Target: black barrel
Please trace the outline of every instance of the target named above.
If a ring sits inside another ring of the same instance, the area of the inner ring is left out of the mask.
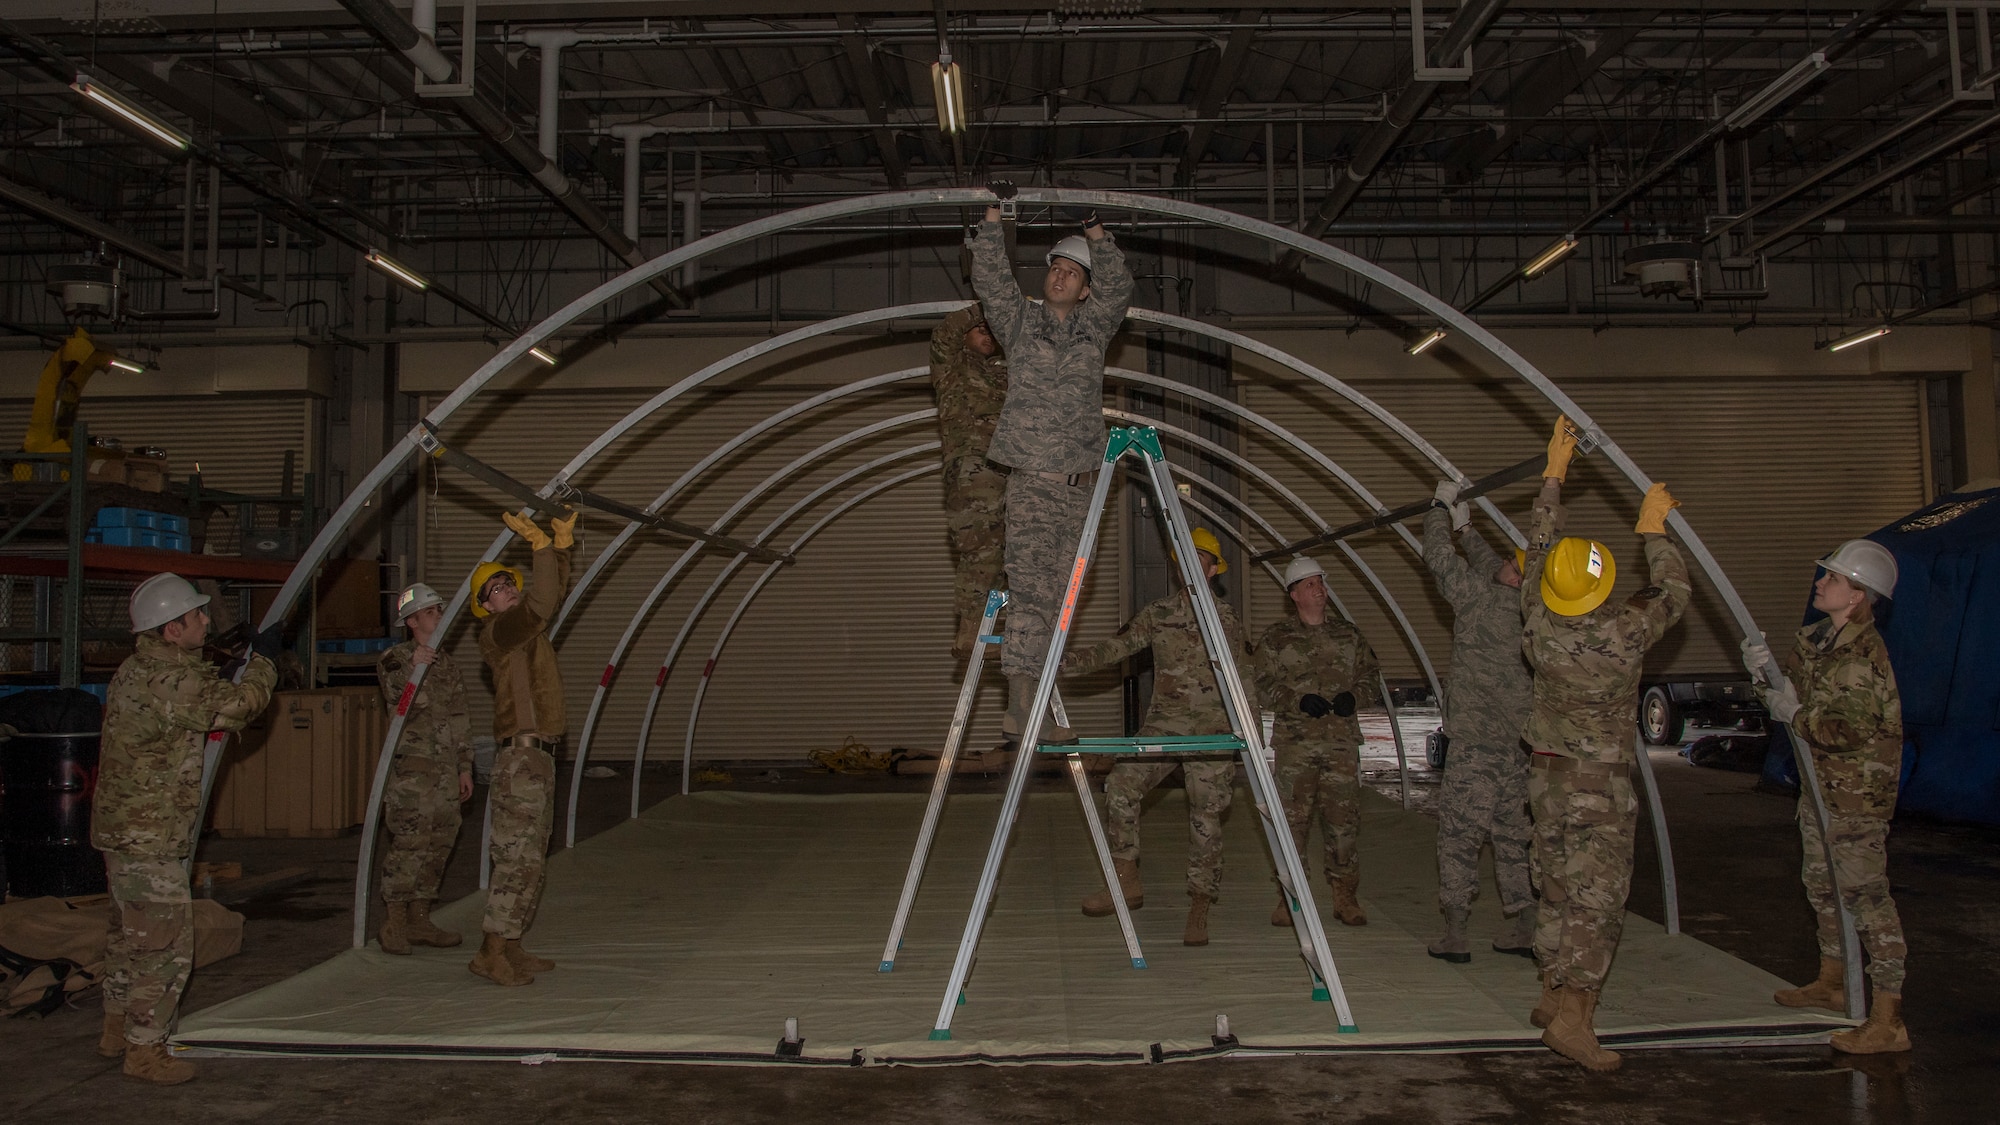
[[[75,896],[105,893],[107,885],[102,855],[90,844],[91,811],[99,760],[100,735],[96,733],[50,734],[14,734],[0,745],[0,836],[4,836],[7,880],[12,897]]]

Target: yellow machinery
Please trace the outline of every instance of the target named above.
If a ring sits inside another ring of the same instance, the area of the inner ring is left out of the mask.
[[[57,453],[70,451],[70,436],[83,390],[90,380],[116,357],[116,353],[100,349],[84,329],[79,326],[47,360],[40,377],[28,429],[21,446],[22,453]],[[14,480],[29,480],[30,465],[17,463],[13,470]]]

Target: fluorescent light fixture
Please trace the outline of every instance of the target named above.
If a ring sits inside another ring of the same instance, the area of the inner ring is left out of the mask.
[[[1522,268],[1522,276],[1527,279],[1536,278],[1569,256],[1579,244],[1576,236],[1568,235],[1543,251]]]
[[[961,67],[947,53],[940,56],[939,61],[933,63],[931,69],[934,97],[940,130],[948,134],[963,132],[966,127],[965,102]]]
[[[1837,352],[1890,334],[1891,328],[1885,324],[1860,330],[1821,345],[1826,351]]]
[[[557,357],[539,346],[530,348],[529,355],[538,360],[548,365],[553,366],[557,365],[558,361]]]
[[[109,366],[115,369],[134,374],[142,374],[146,372],[146,367],[135,361],[119,357],[114,357],[109,362]]]
[[[1444,339],[1449,334],[1441,327],[1433,329],[1424,337],[1406,348],[1406,353],[1412,356],[1419,355]]]
[[[425,278],[371,247],[366,254],[366,260],[384,272],[418,291],[426,290],[430,283]]]
[[[1816,79],[1829,65],[1824,51],[1817,51],[1810,54],[1739,105],[1726,116],[1723,123],[1725,129],[1736,130],[1751,125]]]
[[[191,144],[191,138],[100,83],[89,75],[78,72],[69,88],[115,114],[118,118],[178,151],[186,150]]]

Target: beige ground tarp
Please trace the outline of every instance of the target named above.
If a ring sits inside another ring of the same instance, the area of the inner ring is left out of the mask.
[[[1227,825],[1225,900],[1214,910],[1209,947],[1183,947],[1186,808],[1178,789],[1158,796],[1144,818],[1148,899],[1135,918],[1149,967],[1131,968],[1113,918],[1085,919],[1076,905],[1100,880],[1073,792],[1039,782],[1024,808],[967,1000],[956,1009],[950,1042],[928,1039],[999,802],[995,796],[952,797],[903,949],[891,974],[877,970],[924,802],[916,795],[789,796],[710,792],[675,798],[551,860],[547,895],[529,945],[560,964],[529,987],[504,990],[467,973],[468,948],[391,958],[374,948],[348,952],[287,981],[185,1017],[176,1042],[195,1049],[283,1054],[857,1064],[1150,1062],[1223,1054],[1210,1038],[1221,1013],[1245,1051],[1541,1049],[1526,1017],[1538,994],[1530,961],[1486,952],[1484,937],[1500,924],[1490,889],[1475,912],[1475,959],[1457,967],[1424,955],[1437,924],[1432,820],[1365,793],[1362,897],[1372,924],[1327,929],[1360,1032],[1340,1034],[1331,1004],[1309,1000],[1310,982],[1291,932],[1271,926],[1271,867],[1242,788]],[[1608,1046],[1715,1046],[1820,1040],[1842,1020],[1773,1006],[1774,977],[1703,943],[1633,915],[1597,1020]],[[479,895],[438,911],[438,919],[477,940]],[[805,1043],[802,1061],[775,1055],[786,1018],[797,1017]]]

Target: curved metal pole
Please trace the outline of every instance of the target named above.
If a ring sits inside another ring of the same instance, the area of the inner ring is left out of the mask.
[[[747,591],[723,626],[711,650],[691,705],[684,748],[684,774],[692,758],[693,745],[705,693],[723,650],[737,625],[756,596],[781,569],[782,564],[767,564],[765,569]],[[813,524],[790,545],[789,550],[796,553],[816,534],[848,511],[883,491],[917,477],[940,470],[940,463],[931,463],[896,475],[864,490],[840,504]]]
[[[898,427],[935,418],[935,408],[907,413],[864,425],[808,451],[777,470],[740,497],[709,527],[714,533],[724,530],[741,512],[773,488],[828,455],[855,442]],[[575,816],[588,746],[617,667],[643,623],[643,614],[634,614],[617,643],[593,695],[574,760],[572,783],[567,808],[565,846],[573,846],[575,837]],[[657,581],[645,604],[650,606],[699,555],[704,543],[691,544]]]
[[[1187,218],[1251,235],[1334,264],[1411,302],[1467,341],[1482,348],[1513,371],[1576,424],[1637,489],[1643,492],[1653,482],[1585,411],[1533,365],[1470,317],[1413,283],[1358,256],[1277,225],[1184,201],[1125,193],[1029,187],[1019,193],[1019,202],[1085,204]],[[698,240],[638,266],[581,295],[510,343],[436,406],[425,421],[440,423],[499,374],[546,338],[603,303],[670,270],[725,248],[828,219],[933,205],[976,205],[990,202],[990,191],[962,188],[909,191],[832,201],[757,220]],[[303,588],[365,505],[416,447],[414,434],[403,436],[339,506],[308,548],[278,594],[260,627],[266,628],[287,616]],[[1739,592],[1681,512],[1668,514],[1668,522],[1718,592],[1745,638],[1762,635]],[[1849,975],[1849,1010],[1857,1004],[1856,980]],[[1842,910],[1843,927],[1851,942],[1851,918]],[[1783,682],[1783,672],[1773,669],[1772,682]],[[1850,975],[1858,968],[1858,958],[1850,957]],[[1824,829],[1824,807],[1814,800]],[[357,932],[366,924],[357,916]]]

